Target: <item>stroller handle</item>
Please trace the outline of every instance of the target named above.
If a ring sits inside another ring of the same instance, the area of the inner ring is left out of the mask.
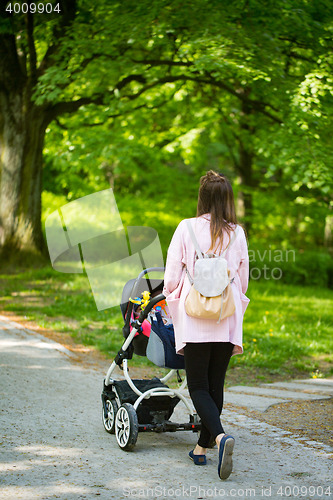
[[[152,298],[148,303],[144,310],[142,310],[139,316],[138,321],[141,325],[143,322],[147,317],[152,308],[159,302],[165,299],[165,296],[162,294],[160,294],[155,297]]]
[[[133,287],[132,292],[133,295],[131,296],[136,296],[138,287],[141,279],[142,277],[150,272],[164,272],[166,268],[162,267],[151,267],[153,268],[148,268],[141,271],[136,280]]]

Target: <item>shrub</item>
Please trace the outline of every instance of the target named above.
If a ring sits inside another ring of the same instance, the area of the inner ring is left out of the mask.
[[[333,264],[332,259],[328,252],[321,250],[316,251],[312,250],[285,250],[261,249],[257,249],[249,251],[250,257],[250,279],[255,280],[278,280],[286,284],[303,285],[312,285],[333,288]]]

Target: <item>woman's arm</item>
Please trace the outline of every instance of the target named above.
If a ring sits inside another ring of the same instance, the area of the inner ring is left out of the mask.
[[[166,297],[176,289],[180,282],[182,275],[184,264],[185,251],[181,226],[182,222],[178,226],[172,238],[170,245],[168,249],[165,273],[164,278],[164,286],[163,293]]]
[[[247,243],[244,231],[242,230],[240,237],[241,237],[240,245],[241,247],[241,257],[239,266],[237,271],[239,275],[241,284],[242,293],[245,294],[247,290],[248,286],[249,276],[249,259]]]

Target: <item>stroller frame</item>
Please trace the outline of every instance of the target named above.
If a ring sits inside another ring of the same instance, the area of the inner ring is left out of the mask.
[[[182,392],[187,387],[186,376],[178,389],[172,389],[165,384],[175,375],[180,379],[178,370],[172,369],[161,379],[155,378],[151,379],[131,380],[128,369],[128,360],[132,358],[134,349],[133,340],[137,332],[141,332],[141,325],[156,304],[166,298],[162,293],[151,298],[145,308],[141,311],[138,319],[132,323],[132,331],[129,326],[134,303],[128,301],[130,296],[135,297],[139,294],[140,284],[146,283],[152,292],[151,280],[144,278],[146,274],[156,272],[164,272],[164,268],[149,268],[143,270],[134,282],[130,295],[124,297],[125,288],[130,282],[124,288],[122,302],[126,307],[121,307],[125,321],[123,332],[126,339],[108,370],[104,381],[102,395],[102,417],[105,430],[111,434],[115,434],[119,447],[126,451],[132,450],[137,442],[138,432],[174,432],[180,430],[190,430],[197,433],[201,428],[201,422]],[[177,423],[169,420],[175,407],[181,400],[189,413],[189,423]],[[124,380],[113,379],[112,374],[118,365],[123,370]],[[163,280],[159,280],[161,284],[154,290],[157,291],[162,288]]]

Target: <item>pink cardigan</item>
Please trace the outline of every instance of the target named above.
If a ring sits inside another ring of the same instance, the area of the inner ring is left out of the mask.
[[[214,320],[208,320],[198,319],[188,316],[185,311],[185,301],[191,286],[185,271],[186,265],[192,277],[194,271],[195,251],[185,220],[182,220],[178,226],[174,234],[168,250],[163,290],[172,318],[175,332],[176,350],[179,354],[183,354],[183,349],[187,342],[230,342],[234,344],[233,355],[243,353],[242,340],[242,331],[243,317],[249,301],[245,294],[248,286],[249,268],[249,259],[246,239],[243,229],[239,227],[237,236],[232,245],[227,251],[225,257],[228,262],[228,266],[231,272],[231,277],[235,276],[232,288],[234,295],[236,310],[232,316],[223,320],[219,324]],[[208,252],[211,244],[210,227],[210,214],[206,214],[197,218],[190,219],[194,231],[200,247],[203,252]],[[227,246],[229,239],[226,232],[223,241],[223,249]]]

